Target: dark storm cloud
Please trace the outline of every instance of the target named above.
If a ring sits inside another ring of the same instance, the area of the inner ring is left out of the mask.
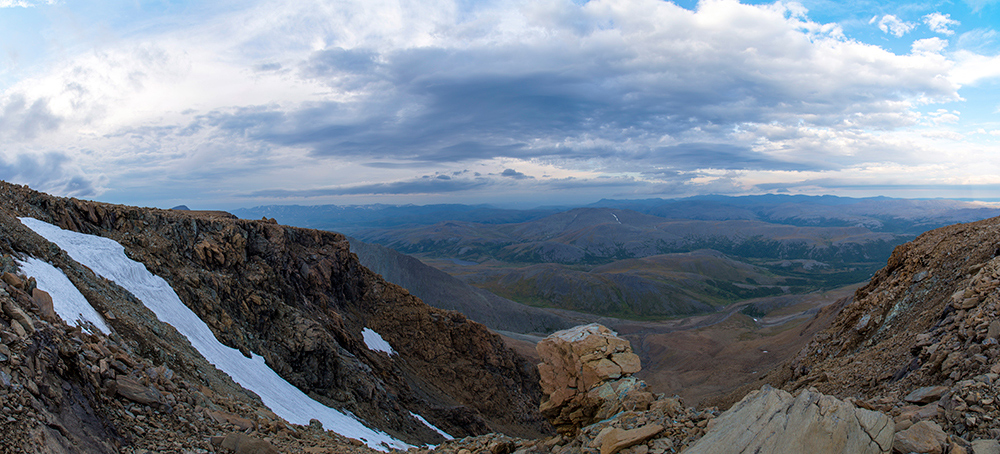
[[[519,172],[513,169],[506,169],[499,175],[503,177],[512,178],[516,180],[528,179],[532,179],[535,177],[531,177],[521,172]]]
[[[418,46],[366,46],[323,49],[283,68],[342,95],[335,101],[249,107],[214,112],[197,120],[231,134],[280,146],[307,148],[313,157],[364,161],[368,167],[397,168],[408,163],[437,164],[509,158],[554,163],[571,169],[586,161],[588,169],[653,175],[702,169],[749,170],[835,170],[875,156],[871,153],[841,152],[842,160],[826,158],[830,151],[801,137],[800,127],[825,128],[834,136],[844,129],[890,129],[914,123],[906,103],[917,95],[938,101],[958,99],[953,86],[941,77],[935,65],[910,67],[860,44],[803,30],[793,11],[765,11],[738,4],[705,4],[695,14],[665,2],[655,5],[658,16],[627,8],[597,12],[565,5],[572,16],[553,16],[541,29],[556,39],[459,39]],[[735,8],[752,15],[724,15],[718,23],[697,18]],[[760,149],[782,151],[770,154],[750,148],[767,141]],[[877,151],[890,156],[895,152],[884,147]],[[460,29],[441,29],[442,37]],[[824,64],[833,57],[838,65]]]

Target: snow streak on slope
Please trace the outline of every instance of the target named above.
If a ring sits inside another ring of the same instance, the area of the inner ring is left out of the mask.
[[[389,343],[382,338],[378,333],[371,329],[366,327],[362,332],[364,342],[369,350],[385,352],[390,355],[396,354]]]
[[[443,431],[439,428],[435,426],[430,423],[420,415],[412,412],[409,412],[411,416],[422,422],[426,426],[434,430],[447,440],[454,440],[454,437]]]
[[[406,451],[410,446],[383,433],[369,428],[354,418],[317,402],[289,383],[268,367],[262,356],[245,357],[237,350],[226,346],[218,341],[205,323],[183,303],[165,280],[149,272],[141,263],[133,261],[125,255],[123,246],[110,239],[68,231],[32,218],[20,218],[22,223],[67,252],[77,262],[90,268],[97,274],[113,281],[141,300],[162,322],[169,323],[190,340],[191,344],[210,362],[229,375],[239,384],[257,394],[274,413],[292,423],[306,425],[314,418],[322,422],[324,427],[345,436],[364,440],[372,448],[386,450],[382,444]]]
[[[55,312],[65,321],[69,324],[81,325],[81,321],[90,322],[103,333],[109,334],[110,330],[101,316],[92,306],[61,270],[46,262],[32,257],[28,257],[23,261],[17,260],[21,272],[27,276],[35,278],[39,289],[46,291],[51,296]]]

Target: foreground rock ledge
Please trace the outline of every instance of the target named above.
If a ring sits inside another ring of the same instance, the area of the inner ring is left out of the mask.
[[[895,426],[889,416],[879,412],[858,408],[851,404],[812,390],[805,390],[795,397],[785,391],[765,386],[759,390],[751,392],[732,408],[718,417],[703,438],[689,448],[684,454],[765,453],[891,453]]]

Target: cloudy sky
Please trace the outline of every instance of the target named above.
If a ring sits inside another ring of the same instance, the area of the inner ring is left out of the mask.
[[[1000,0],[738,2],[733,0],[534,0],[140,1],[0,0],[0,178],[57,194],[144,206],[228,209],[266,204],[481,203],[522,206],[592,202],[602,198],[682,197],[687,195],[785,193],[1000,199]]]

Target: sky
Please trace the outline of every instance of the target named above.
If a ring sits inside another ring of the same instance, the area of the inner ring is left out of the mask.
[[[515,207],[590,203],[603,198],[672,198],[703,194],[747,195],[765,193],[1000,200],[1000,0],[739,2],[734,0],[518,0],[153,1],[0,0],[0,179],[59,195],[142,206],[224,209],[274,204],[481,203]]]

